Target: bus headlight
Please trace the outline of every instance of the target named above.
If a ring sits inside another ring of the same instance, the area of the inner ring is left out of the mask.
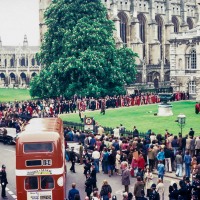
[[[63,187],[63,177],[59,177],[57,181],[58,186]]]

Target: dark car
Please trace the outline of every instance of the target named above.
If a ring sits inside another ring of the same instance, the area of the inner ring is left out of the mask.
[[[16,133],[16,129],[14,128],[5,128],[7,131],[7,133],[5,137],[6,137],[6,143],[9,144],[15,144],[16,142],[16,137],[17,137]],[[3,137],[4,127],[0,127],[0,141],[4,142],[3,141]]]

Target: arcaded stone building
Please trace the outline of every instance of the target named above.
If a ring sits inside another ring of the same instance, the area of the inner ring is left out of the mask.
[[[133,49],[134,52],[138,53],[137,66],[138,72],[135,84],[138,88],[172,86],[175,91],[188,91],[195,98],[199,86],[199,67],[197,64],[200,59],[199,55],[200,51],[199,40],[199,18],[200,13],[199,6],[199,0],[102,0],[108,11],[108,18],[114,21],[116,29],[114,35],[117,46],[125,45]],[[40,37],[42,42],[43,35],[46,30],[44,22],[43,15],[45,10],[51,2],[51,0],[40,0]]]
[[[40,69],[40,65],[37,61],[35,57],[37,52],[39,51],[39,47],[37,46],[30,46],[28,45],[28,41],[26,35],[24,37],[23,46],[5,46],[4,47],[3,42],[0,37],[0,87],[26,87],[29,85],[30,81],[35,75],[39,73]]]

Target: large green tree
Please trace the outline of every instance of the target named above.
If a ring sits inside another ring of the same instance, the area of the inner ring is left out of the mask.
[[[40,52],[38,56],[43,68],[40,74],[34,78],[31,84],[31,95],[40,97],[49,96],[57,96],[62,95],[69,97],[75,94],[94,96],[104,96],[108,94],[112,95],[124,92],[124,84],[128,84],[132,83],[135,77],[135,59],[136,55],[131,49],[123,47],[117,50],[113,35],[114,25],[112,21],[107,19],[107,10],[101,2],[100,0],[54,0],[45,13],[45,22],[48,28],[43,41]]]

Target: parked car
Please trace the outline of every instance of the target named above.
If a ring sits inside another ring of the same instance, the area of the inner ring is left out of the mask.
[[[7,144],[16,144],[16,136],[17,138],[16,129],[14,128],[4,128],[8,131],[7,132],[6,138]],[[3,141],[3,135],[4,127],[0,127],[0,141]]]

